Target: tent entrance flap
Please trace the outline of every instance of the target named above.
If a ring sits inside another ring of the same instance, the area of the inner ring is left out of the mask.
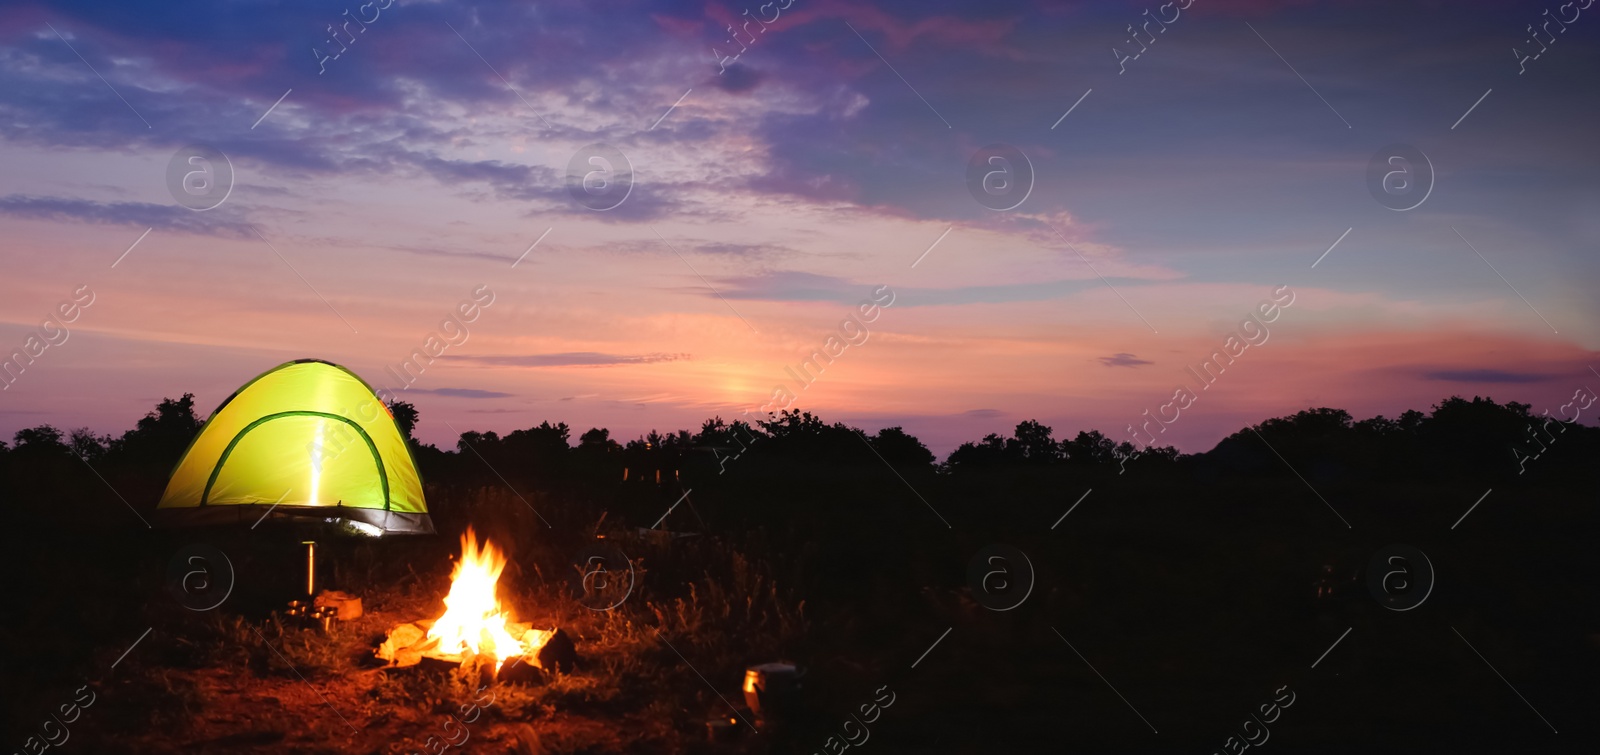
[[[294,501],[314,506],[325,505],[324,500],[341,501],[350,499],[336,495],[341,491],[364,492],[359,476],[332,474],[348,455],[355,457],[354,461],[375,463],[380,490],[378,498],[385,510],[390,508],[388,478],[382,458],[370,435],[354,421],[332,413],[309,411],[285,411],[259,418],[240,430],[227,445],[211,472],[199,504],[204,507],[213,501],[212,494],[225,466],[248,435],[252,444],[264,447],[241,456],[250,468],[240,471],[258,486],[268,479],[288,474],[290,484],[284,487],[284,498],[294,496]],[[302,422],[267,426],[268,422],[276,422],[298,417]],[[335,491],[335,497],[324,496],[324,491]]]

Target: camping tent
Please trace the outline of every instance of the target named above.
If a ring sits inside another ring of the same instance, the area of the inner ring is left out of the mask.
[[[318,360],[300,360],[283,364],[253,379],[227,399],[208,419],[176,467],[156,511],[157,522],[168,525],[247,524],[252,526],[266,516],[342,519],[364,530],[401,533],[433,533],[416,467],[408,445],[388,409],[369,385],[344,367]]]

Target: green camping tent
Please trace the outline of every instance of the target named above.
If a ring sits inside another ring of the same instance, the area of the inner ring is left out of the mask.
[[[415,463],[405,439],[387,408],[370,386],[346,368],[319,360],[300,360],[283,364],[255,378],[228,398],[208,419],[176,467],[156,511],[157,522],[171,526],[234,523],[254,524],[265,517],[309,517],[350,522],[362,530],[401,533],[433,533]]]

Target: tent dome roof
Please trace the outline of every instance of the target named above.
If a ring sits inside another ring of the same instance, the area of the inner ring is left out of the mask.
[[[175,468],[156,511],[157,522],[170,525],[258,522],[267,516],[332,518],[364,523],[388,532],[433,532],[411,448],[388,409],[368,384],[344,367],[326,361],[306,359],[285,363],[254,378],[229,397],[207,420]]]

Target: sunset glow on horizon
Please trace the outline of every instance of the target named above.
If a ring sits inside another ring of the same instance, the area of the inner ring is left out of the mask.
[[[19,371],[0,368],[0,439],[40,423],[120,434],[161,399],[191,392],[205,414],[248,380],[284,361],[311,357],[338,363],[420,409],[419,439],[453,449],[458,430],[507,432],[549,420],[623,439],[757,413],[782,389],[799,409],[869,430],[901,425],[942,457],[957,445],[1037,418],[1063,437],[1094,428],[1119,441],[1183,387],[1196,398],[1155,442],[1198,453],[1248,424],[1320,405],[1391,417],[1459,394],[1530,403],[1537,415],[1600,383],[1596,186],[1595,30],[1581,24],[1523,75],[1507,54],[1537,10],[1484,8],[1399,74],[1407,39],[1429,16],[1372,2],[1338,9],[1343,15],[1395,15],[1391,37],[1339,33],[1325,7],[1196,2],[1138,60],[1113,59],[1144,4],[970,6],[795,0],[730,63],[725,25],[741,22],[742,5],[660,2],[598,15],[573,2],[520,6],[393,3],[333,60],[317,61],[334,5],[275,10],[202,36],[189,27],[216,13],[205,3],[144,8],[14,4],[1,11],[0,220],[6,262],[0,284],[0,353],[35,351]],[[1397,142],[1421,149],[1437,176],[1424,204],[1402,212],[1377,202],[1366,181],[1374,152]],[[1036,175],[1025,202],[1006,212],[979,205],[967,183],[969,159],[993,143],[1015,145]],[[226,202],[202,212],[178,205],[168,185],[169,162],[191,143],[219,149],[236,175]],[[575,153],[610,144],[632,165],[632,192],[603,212],[576,202],[566,181]],[[1264,330],[1208,385],[1193,376],[1249,320]],[[1284,289],[1293,297],[1270,322],[1250,315]]]

